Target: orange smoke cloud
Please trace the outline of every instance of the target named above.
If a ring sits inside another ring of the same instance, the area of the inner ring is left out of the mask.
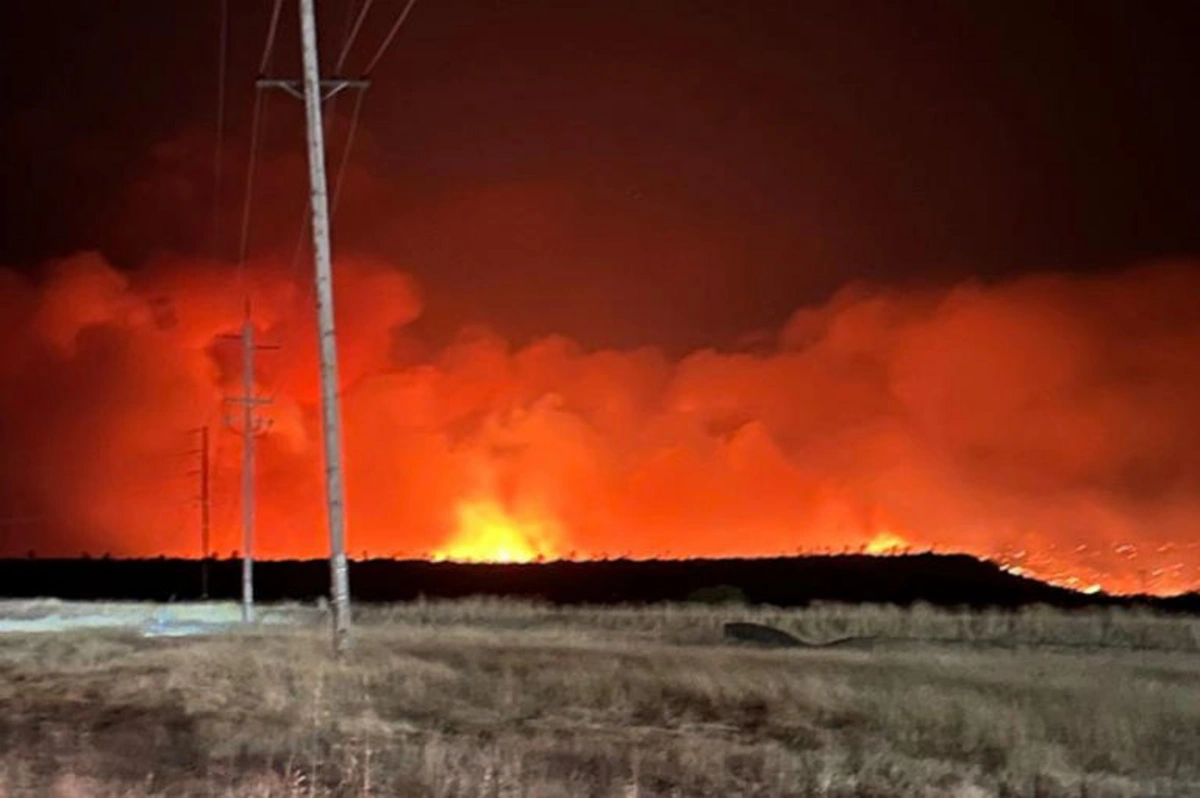
[[[1200,289],[1200,269],[1170,263],[1093,277],[1049,275],[920,291],[851,285],[823,305],[798,310],[766,351],[699,351],[676,360],[655,349],[592,351],[552,335],[518,348],[488,330],[465,330],[455,343],[415,363],[403,330],[422,310],[417,287],[392,265],[351,258],[337,264],[351,553],[524,561],[545,557],[774,555],[819,550],[937,550],[970,552],[1061,583],[1169,593],[1200,586],[1200,553],[1189,537],[1200,524],[1199,318],[1189,302]],[[85,253],[54,264],[39,284],[0,272],[0,303],[12,344],[0,367],[7,448],[0,456],[0,499],[44,520],[36,531],[7,534],[8,552],[196,555],[198,547],[185,430],[222,421],[222,396],[240,393],[238,347],[220,336],[236,333],[243,312],[230,269],[218,263],[162,261],[129,277]],[[285,345],[260,357],[260,394],[275,396],[260,448],[258,554],[269,557],[322,556],[325,548],[315,354],[307,274],[264,259],[246,270],[260,340]],[[238,438],[223,431],[216,455],[215,543],[222,554],[237,548]]]

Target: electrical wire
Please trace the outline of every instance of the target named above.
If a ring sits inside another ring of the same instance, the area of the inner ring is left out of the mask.
[[[264,50],[260,61],[259,72],[259,76],[266,76],[269,68],[275,43],[282,6],[282,0],[275,0],[272,13],[269,24]]]
[[[242,282],[248,243],[254,180],[256,171],[259,139],[264,113],[264,95],[261,89],[256,89],[252,114],[250,143],[243,202],[237,259],[239,287]]]
[[[336,178],[331,210],[331,217],[335,217],[343,179],[358,123],[362,102],[363,92],[359,89],[345,145],[339,160],[339,170]],[[351,46],[359,31],[373,0],[366,0],[358,15],[354,16],[354,0],[347,7],[347,24],[343,39],[343,46],[337,62],[336,72],[341,73]],[[300,219],[296,242],[290,263],[289,273],[294,279],[297,275],[299,262],[306,241],[308,237],[311,213],[306,204]],[[334,95],[329,101],[328,110],[323,112],[323,124],[332,117],[340,95]]]
[[[365,75],[370,75],[374,70],[403,25],[417,0],[408,0],[406,4],[378,50],[369,62],[364,72]]]
[[[345,39],[337,60],[335,70],[338,75],[342,74],[343,69],[351,48],[373,3],[373,0],[365,0],[364,4],[356,18],[353,25]]]
[[[221,196],[226,95],[228,38],[228,0],[220,0],[220,12],[218,52],[217,96],[216,141],[214,156],[213,215],[212,251],[213,257],[219,260],[221,247]]]
[[[346,143],[343,147],[334,184],[334,189],[331,201],[331,218],[335,217],[340,203],[341,194],[361,114],[365,90],[358,90],[347,133]]]
[[[331,222],[336,217],[352,151],[360,121],[365,91],[361,89],[357,91],[349,125],[339,159],[330,206]],[[307,207],[302,212],[297,236],[288,272],[293,282],[304,285],[301,304],[306,306],[311,303],[314,287],[312,281],[299,281],[299,265],[310,232],[311,214]],[[353,27],[348,26],[348,31],[344,38],[342,51],[338,61],[338,72],[343,67],[345,58],[373,1],[367,0],[355,19]],[[271,401],[278,397],[288,383],[286,377],[280,379],[269,394]],[[332,116],[333,107],[339,97],[335,96],[330,102],[330,107],[325,116]]]
[[[251,209],[260,138],[266,126],[267,106],[262,89],[256,87],[252,113],[250,146],[245,184],[241,223],[237,256],[237,278],[238,292],[245,300],[245,262],[249,239]],[[259,65],[259,76],[265,76],[270,69],[277,35],[283,0],[275,0],[269,22],[263,50]]]
[[[330,206],[331,221],[336,217],[360,120],[365,91],[360,89],[357,94],[349,125],[336,172]],[[403,26],[415,5],[416,0],[408,0],[379,47],[369,61],[363,76],[369,76],[377,66]],[[336,69],[340,73],[359,34],[365,19],[373,4],[373,0],[365,0],[344,40],[336,64]],[[289,271],[294,281],[298,274],[300,260],[311,224],[310,214],[306,211],[302,217]],[[310,281],[304,281],[303,304],[310,303],[314,288]],[[269,395],[271,399],[277,398],[286,385],[286,379],[281,379]]]
[[[268,110],[262,89],[256,86],[251,118],[251,132],[237,253],[236,292],[248,308],[248,293],[245,283],[246,258],[248,250],[253,193],[260,141],[264,137],[267,124]],[[270,15],[263,49],[259,62],[258,74],[261,78],[268,74],[272,64],[283,0],[275,0]],[[224,425],[219,423],[215,426],[219,433],[213,436],[213,448],[210,501],[219,482],[217,475],[220,469],[219,453]],[[226,501],[223,521],[213,528],[213,532],[218,534],[230,525],[235,507],[233,501]],[[212,413],[219,419],[223,419],[223,409],[219,407]],[[209,425],[214,422],[210,416]]]

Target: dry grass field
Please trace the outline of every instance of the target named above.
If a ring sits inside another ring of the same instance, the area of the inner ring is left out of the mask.
[[[95,796],[866,796],[1200,796],[1200,620],[1127,611],[980,613],[837,606],[785,611],[689,605],[635,609],[560,609],[519,602],[472,600],[362,609],[353,652],[340,662],[329,653],[329,635],[312,608],[280,608],[274,615],[298,621],[214,636],[148,639],[134,628],[4,634],[0,640],[0,795]],[[831,648],[760,650],[723,642],[720,624],[731,619],[769,622],[815,642],[848,636],[864,639]]]

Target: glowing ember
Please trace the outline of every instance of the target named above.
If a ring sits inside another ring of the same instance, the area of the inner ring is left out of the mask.
[[[433,559],[467,562],[523,563],[546,558],[552,554],[545,542],[545,526],[537,522],[520,523],[493,500],[462,502],[457,509],[458,529],[444,548],[433,553]]]
[[[866,546],[865,551],[869,554],[875,555],[900,553],[909,547],[909,543],[904,538],[890,531],[884,530],[875,536]]]

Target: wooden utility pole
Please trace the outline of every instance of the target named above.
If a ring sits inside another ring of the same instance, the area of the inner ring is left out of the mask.
[[[254,396],[255,376],[255,356],[258,351],[279,349],[278,346],[257,344],[248,301],[240,336],[223,336],[241,341],[243,360],[243,395],[225,398],[227,403],[242,405],[242,418],[240,428],[235,427],[231,418],[226,417],[226,423],[242,437],[242,530],[243,534],[242,571],[242,621],[248,623],[254,621],[253,564],[255,512],[255,439],[267,426],[261,418],[257,417],[256,408],[261,405],[269,404],[272,399]]]
[[[322,79],[320,75],[314,0],[299,0],[300,28],[304,75],[301,80],[259,77],[257,87],[279,89],[305,102],[314,262],[321,389],[322,424],[325,464],[327,511],[331,552],[330,559],[334,646],[338,653],[344,652],[350,644],[351,619],[348,568],[345,550],[345,509],[342,438],[331,258],[330,227],[322,107],[324,101],[347,89],[365,90],[371,83],[367,77],[353,79],[340,76]],[[408,1],[364,70],[369,75],[380,60],[412,9],[415,0]],[[370,4],[366,3],[337,60],[338,70],[345,63],[346,55]]]
[[[210,458],[209,427],[206,425],[195,430],[200,439],[199,448],[193,451],[199,458],[198,470],[192,473],[199,477],[199,491],[197,498],[200,510],[200,528],[201,550],[200,573],[200,594],[202,599],[208,599],[209,595],[208,561],[211,548],[210,543],[211,496],[210,487]]]
[[[330,557],[334,647],[339,654],[346,650],[350,641],[350,602],[344,527],[345,513],[342,439],[328,207],[322,112],[323,90],[319,70],[314,0],[299,0],[303,64],[303,94],[305,103],[316,288],[327,509],[331,550]]]

